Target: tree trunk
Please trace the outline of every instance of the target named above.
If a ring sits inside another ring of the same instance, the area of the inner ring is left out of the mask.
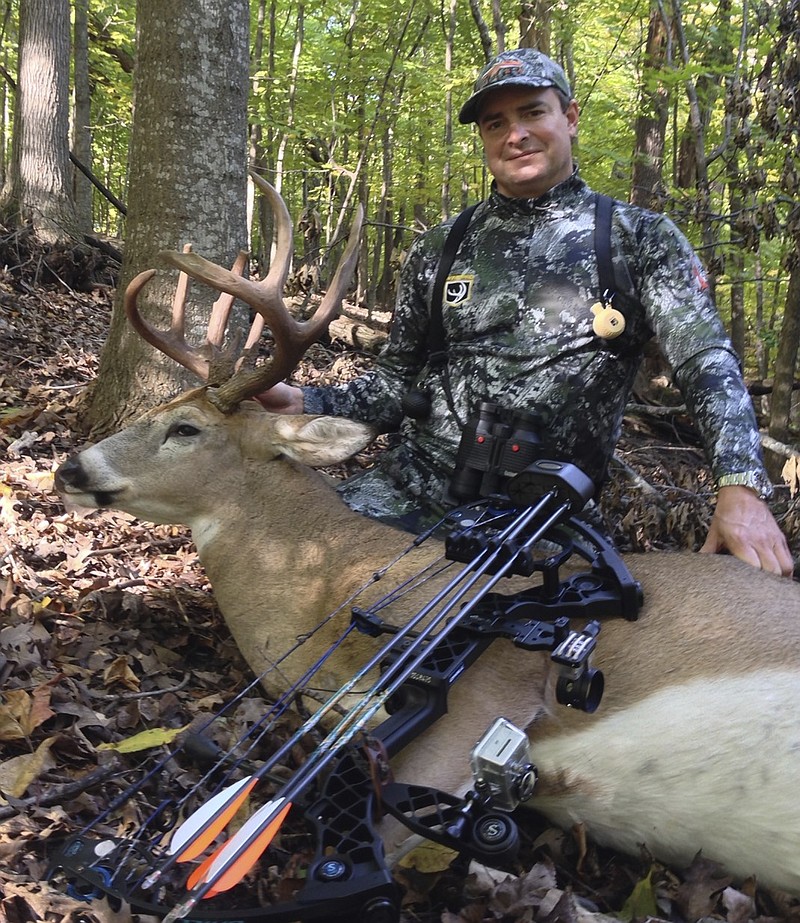
[[[732,244],[728,258],[727,274],[732,281],[730,300],[730,334],[733,346],[743,363],[745,358],[746,337],[744,284],[744,250],[745,242],[734,238],[733,230],[736,226],[736,216],[744,213],[745,205],[739,185],[739,161],[735,151],[727,162],[729,185],[729,205],[731,214]]]
[[[537,49],[548,55],[551,55],[551,15],[552,5],[542,0],[526,0],[521,4],[520,21],[520,47],[527,47]]]
[[[266,125],[270,123],[271,94],[263,91],[263,82],[260,76],[266,68],[268,80],[272,75],[274,67],[274,47],[273,43],[275,6],[274,0],[270,7],[269,30],[266,66],[264,59],[264,31],[266,16],[266,0],[258,0],[251,64],[251,93]],[[256,197],[254,184],[248,183],[248,225],[254,238],[249,244],[260,274],[268,269],[270,246],[273,234],[271,218],[263,197]],[[264,136],[264,125],[258,120],[249,125],[249,156],[251,167],[271,180],[273,179],[271,141],[268,130],[266,142]]]
[[[779,24],[777,40],[770,54],[759,82],[774,88],[784,112],[772,123],[775,133],[783,143],[785,154],[780,181],[782,192],[788,208],[785,224],[785,234],[788,250],[783,264],[790,272],[775,364],[773,393],[768,434],[782,443],[790,440],[793,383],[796,373],[800,348],[800,205],[797,200],[800,189],[800,155],[797,150],[800,139],[800,98],[797,93],[797,63],[800,58],[800,4],[795,0],[785,0],[777,11]],[[781,466],[768,456],[768,466],[773,477]]]
[[[375,217],[376,235],[374,243],[370,276],[367,282],[367,305],[370,310],[378,303],[391,256],[391,231],[390,224],[392,217],[392,132],[389,125],[385,123],[381,148],[382,159],[381,164],[381,193],[377,205],[377,213]]]
[[[456,18],[457,0],[450,0],[445,38],[445,73],[447,77],[446,81],[444,141],[445,153],[442,182],[442,201],[441,212],[443,220],[450,216],[453,140],[453,93],[451,83],[451,76],[453,68],[453,47],[457,22]]]
[[[485,62],[487,63],[492,57],[494,53],[492,39],[487,25],[481,11],[479,0],[469,0],[469,5],[472,16],[477,28]]]
[[[394,134],[387,129],[383,154],[383,182],[386,188],[386,194],[382,201],[383,209],[382,213],[384,225],[379,231],[378,238],[381,243],[380,249],[382,253],[382,266],[380,278],[376,293],[376,302],[384,306],[390,304],[392,299],[392,261],[394,250],[394,238],[392,225],[395,219],[395,205],[393,191],[394,186],[393,171],[394,145]]]
[[[493,25],[495,30],[496,40],[496,53],[499,54],[506,50],[505,42],[506,28],[502,13],[501,6],[499,0],[492,0],[491,4]]]
[[[663,173],[663,163],[665,140],[669,109],[669,93],[663,83],[657,80],[658,73],[670,64],[667,58],[668,40],[668,26],[664,19],[663,6],[655,1],[651,7],[640,95],[640,105],[635,128],[635,147],[633,160],[631,198],[632,204],[661,212],[664,192]]]
[[[65,243],[77,237],[78,232],[71,190],[68,137],[69,125],[69,85],[70,9],[69,0],[20,0],[19,65],[11,162],[0,202],[0,212],[8,223],[16,225],[30,222],[37,237],[48,243]]]
[[[289,136],[294,125],[295,116],[294,109],[297,87],[299,62],[304,40],[304,26],[305,10],[304,3],[300,2],[297,9],[295,37],[288,91],[286,114],[286,124],[287,128],[282,134],[277,153],[275,171],[275,187],[279,193],[282,191],[284,162]]]
[[[88,169],[92,169],[91,101],[88,59],[88,0],[75,0],[75,8],[73,49],[74,99],[72,141],[72,153]],[[93,190],[91,182],[77,167],[73,167],[73,193],[78,229],[85,234],[91,234],[93,229]]]
[[[109,336],[102,353],[97,379],[86,418],[95,436],[116,428],[128,418],[174,394],[186,380],[186,374],[138,338],[125,323],[121,294],[133,276],[144,269],[159,267],[158,251],[192,244],[195,251],[217,263],[229,266],[246,240],[246,170],[249,14],[247,0],[206,0],[201,6],[189,0],[139,0],[137,8],[137,60],[134,84],[135,105],[131,139],[129,207],[125,255]],[[144,315],[157,326],[166,328],[176,279],[174,273],[159,273],[140,298]],[[187,340],[201,343],[205,334],[205,313],[215,295],[196,285],[187,310]]]
[[[772,396],[768,434],[783,444],[790,442],[790,425],[793,393],[792,389],[800,347],[800,239],[796,243],[794,264],[791,270],[780,334],[780,338],[775,362],[774,387]],[[771,475],[776,478],[784,461],[768,454],[767,460]]]
[[[689,106],[689,129],[688,133],[692,147],[696,181],[697,202],[696,207],[696,218],[701,230],[704,258],[709,269],[708,280],[711,295],[715,298],[716,288],[716,272],[712,268],[715,264],[715,254],[718,242],[714,227],[714,218],[711,205],[711,192],[705,148],[705,122],[697,87],[691,78],[687,77],[685,85]],[[683,26],[681,0],[673,0],[674,26],[684,68],[689,72],[691,63],[688,46]]]

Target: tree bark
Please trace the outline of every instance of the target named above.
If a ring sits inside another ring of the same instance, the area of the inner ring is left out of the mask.
[[[472,16],[477,28],[482,49],[484,60],[487,64],[494,54],[492,39],[487,25],[481,11],[479,0],[469,0],[469,5]]]
[[[783,144],[785,152],[780,182],[787,209],[784,231],[787,247],[784,264],[790,273],[774,370],[774,389],[771,404],[769,435],[782,442],[789,442],[792,406],[792,394],[800,347],[800,205],[797,200],[800,189],[800,98],[797,93],[797,63],[800,58],[800,4],[795,0],[784,0],[776,12],[778,19],[778,39],[769,55],[759,81],[760,86],[774,88],[782,111],[770,127]],[[768,468],[773,476],[779,466],[768,456]]]
[[[283,182],[283,169],[286,150],[290,133],[293,129],[295,118],[294,110],[297,85],[299,62],[304,40],[304,26],[305,10],[304,3],[300,2],[297,9],[295,38],[292,59],[292,65],[289,80],[286,113],[286,128],[281,137],[278,147],[275,170],[275,187],[280,194],[282,190]]]
[[[272,225],[261,197],[256,198],[254,184],[250,183],[248,187],[248,227],[251,233],[250,249],[257,263],[260,273],[268,269],[269,247],[272,238]],[[258,0],[251,58],[251,95],[264,121],[269,124],[270,93],[265,93],[261,77],[264,67],[264,46],[266,11],[266,0]],[[249,158],[251,167],[260,173],[265,174],[269,180],[273,180],[269,138],[265,143],[264,126],[259,118],[249,124]],[[267,67],[274,63],[272,57],[273,48],[270,42],[267,51]],[[274,24],[274,0],[271,7],[270,25]],[[268,78],[273,73],[269,69]]]
[[[0,202],[0,212],[8,223],[15,225],[30,223],[37,237],[46,243],[65,243],[77,237],[78,231],[71,189],[68,134],[69,128],[69,80],[70,12],[69,0],[20,0],[19,63],[11,162]]]
[[[663,177],[663,158],[669,111],[669,92],[658,78],[659,72],[669,65],[669,32],[662,5],[654,1],[651,6],[640,95],[640,105],[635,128],[635,145],[632,174],[631,202],[636,205],[658,211],[662,210],[664,188]]]
[[[792,387],[797,366],[798,354],[800,347],[800,240],[796,246],[794,263],[790,276],[786,298],[778,348],[775,362],[774,383],[771,405],[768,433],[770,437],[784,443],[790,442],[790,424],[793,392]],[[767,459],[770,474],[775,477],[781,466],[775,459]]]
[[[238,250],[246,244],[246,171],[249,15],[247,0],[206,0],[201,6],[190,0],[139,0],[137,8],[137,59],[134,83],[134,117],[131,137],[129,207],[125,255],[109,336],[102,352],[97,381],[87,409],[86,420],[94,436],[104,434],[145,409],[174,394],[187,380],[188,375],[139,339],[126,325],[121,296],[132,277],[146,268],[159,268],[158,252],[191,243],[195,251],[217,263],[230,266]],[[167,326],[176,277],[173,273],[159,273],[140,298],[143,314],[158,327]],[[197,285],[192,291],[187,313],[187,339],[198,344],[204,339],[206,311],[216,295]]]
[[[743,363],[745,358],[746,336],[744,287],[743,282],[745,268],[744,263],[744,242],[732,238],[728,260],[727,275],[731,278],[730,313],[730,333],[732,345]],[[732,231],[736,223],[736,215],[744,211],[745,205],[739,185],[738,158],[735,153],[728,160],[729,197]]]
[[[494,26],[496,38],[496,54],[506,51],[505,42],[506,28],[502,13],[501,6],[499,0],[492,0],[491,5],[493,26]]]
[[[88,0],[75,0],[74,7],[75,11],[73,35],[73,68],[74,96],[72,142],[72,153],[88,169],[92,169],[91,102],[88,57]],[[93,229],[93,190],[91,182],[79,169],[73,166],[73,193],[78,229],[85,234],[91,234]]]
[[[445,95],[445,116],[444,137],[445,157],[442,180],[442,200],[441,213],[443,219],[447,219],[450,214],[453,141],[453,93],[451,83],[451,76],[453,68],[453,48],[457,23],[456,14],[457,5],[456,0],[449,0],[449,5],[445,35],[445,73],[447,77],[447,87]]]
[[[714,225],[711,203],[711,192],[705,148],[705,122],[696,83],[687,77],[685,87],[689,105],[689,128],[688,135],[692,146],[697,197],[696,218],[701,230],[704,256],[708,268],[708,285],[713,298],[716,294],[716,271],[711,268],[715,265],[714,257],[718,243]],[[688,71],[691,63],[688,45],[683,25],[681,0],[673,0],[674,27],[683,66]]]
[[[520,47],[528,47],[537,49],[548,55],[551,55],[551,15],[552,5],[542,0],[525,0],[521,5],[520,20]]]

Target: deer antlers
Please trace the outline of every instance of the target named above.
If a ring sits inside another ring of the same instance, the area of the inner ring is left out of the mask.
[[[158,330],[141,316],[137,303],[138,295],[156,272],[151,270],[140,273],[129,283],[124,296],[124,306],[129,321],[140,336],[157,349],[191,371],[210,385],[209,398],[223,413],[229,413],[242,401],[269,388],[289,375],[307,349],[326,329],[338,312],[356,265],[364,209],[359,206],[350,231],[347,245],[328,290],[311,318],[304,322],[297,321],[286,308],[282,294],[291,263],[293,240],[291,221],[285,204],[275,189],[261,177],[251,173],[254,181],[269,199],[276,223],[276,252],[269,271],[263,280],[254,282],[241,276],[248,254],[240,252],[230,271],[191,253],[188,245],[182,253],[170,251],[159,254],[171,265],[181,270],[173,302],[170,330]],[[257,312],[242,352],[242,359],[259,339],[266,322],[276,343],[271,357],[259,367],[240,366],[234,370],[233,350],[223,348],[224,336],[232,306],[237,297]],[[204,344],[198,348],[185,341],[185,307],[189,275],[222,293],[213,306]]]

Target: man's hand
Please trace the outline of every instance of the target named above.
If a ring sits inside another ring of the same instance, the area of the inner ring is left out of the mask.
[[[254,397],[267,410],[274,413],[299,414],[304,413],[303,398],[303,393],[300,388],[283,383],[278,383],[268,390]]]
[[[719,489],[716,507],[705,543],[700,550],[701,553],[715,553],[726,550],[752,566],[783,576],[792,576],[794,563],[785,538],[766,503],[747,487],[739,486],[726,486]]]

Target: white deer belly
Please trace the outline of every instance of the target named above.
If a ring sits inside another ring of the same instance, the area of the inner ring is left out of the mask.
[[[800,728],[796,704],[800,699],[800,675],[780,669],[732,677],[707,678],[657,692],[635,705],[604,718],[599,715],[583,730],[537,742],[533,729],[532,756],[541,773],[542,794],[529,803],[561,826],[583,821],[594,840],[635,854],[642,843],[657,857],[671,863],[688,864],[699,849],[738,876],[756,874],[760,882],[800,892]]]

